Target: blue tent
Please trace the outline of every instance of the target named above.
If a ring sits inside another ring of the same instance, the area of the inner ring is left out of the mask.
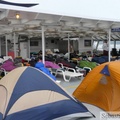
[[[44,73],[37,69],[32,67],[20,67],[15,69],[10,72],[4,77],[1,79],[0,84],[0,120],[59,120],[63,119],[64,120],[68,120],[72,118],[87,117],[91,117],[92,115],[85,106],[81,103],[77,101],[60,87],[53,79],[49,77]]]

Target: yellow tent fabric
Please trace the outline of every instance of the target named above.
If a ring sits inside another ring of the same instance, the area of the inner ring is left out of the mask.
[[[120,61],[111,61],[113,62],[108,62],[100,65],[96,67],[86,76],[82,82],[73,93],[73,96],[82,102],[83,102],[87,103],[92,104],[101,108],[106,111],[120,111],[120,78]],[[103,67],[107,66],[109,71],[110,75],[106,75],[100,72],[105,68]]]

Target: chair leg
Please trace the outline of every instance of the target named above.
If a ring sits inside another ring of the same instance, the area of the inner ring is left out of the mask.
[[[55,74],[55,78],[59,72],[63,73],[61,74],[63,77],[64,81],[69,82],[71,78],[70,76],[69,79],[67,79],[63,71],[61,70],[56,71],[58,70],[56,70]]]
[[[71,78],[71,77],[68,78],[68,80],[64,74],[63,77],[64,81],[69,82]]]

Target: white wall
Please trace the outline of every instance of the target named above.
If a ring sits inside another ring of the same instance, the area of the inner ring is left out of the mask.
[[[51,43],[51,40],[46,40],[45,45],[46,49],[51,49],[53,51],[55,49],[59,49],[60,51],[61,52],[66,53],[67,51],[68,46],[68,42],[67,41],[59,40],[54,40],[54,43]],[[92,46],[90,47],[85,47],[84,44],[84,40],[89,40],[92,38],[87,38],[88,37],[84,38],[80,38],[80,40],[76,41],[73,42],[73,44],[74,50],[78,50],[78,46],[79,48],[79,52],[82,53],[80,52],[92,51]],[[29,51],[28,42],[20,42],[20,56],[24,57],[22,58],[27,58],[29,57],[29,53],[28,53]],[[42,50],[42,40],[36,40],[39,42],[38,45],[39,46],[31,46],[30,48],[30,52],[40,52],[38,51]],[[1,54],[4,55],[5,55],[5,43],[4,46],[2,42],[1,50]]]
[[[21,55],[23,59],[29,58],[28,57],[27,50],[28,52],[27,48],[28,50],[27,46],[27,42],[20,42],[20,57]]]
[[[74,51],[77,51],[78,49],[78,42],[79,44],[78,40],[74,40],[73,43],[73,47]]]
[[[65,53],[68,51],[68,41],[66,40],[60,40],[59,43],[59,48],[60,52]]]
[[[63,40],[60,41],[56,40],[55,42],[55,39],[53,44],[51,41],[52,40],[46,40],[45,45],[46,48],[44,49],[51,49],[53,52],[53,50],[58,48],[60,51],[61,52],[66,53],[67,51],[68,42],[66,41],[61,41]],[[82,53],[80,52],[92,51],[92,44],[93,45],[91,42],[91,46],[91,47],[85,47],[84,44],[84,40],[91,40],[92,43],[92,41],[91,38],[83,37],[85,38],[80,38],[80,40],[76,41],[73,42],[74,51],[75,49],[76,51],[79,47],[79,52]],[[27,58],[28,56],[28,52],[27,54],[28,50],[28,47],[26,47],[28,43],[26,42],[21,42],[20,44],[21,48],[20,46],[21,51],[21,55],[23,58]],[[39,43],[38,46],[31,46],[30,48],[30,52],[40,52],[38,51],[42,50],[42,40],[38,40]]]
[[[45,45],[46,43],[45,48],[47,49],[51,49],[53,52],[55,48],[56,49],[57,49],[59,45],[59,41],[57,40],[52,41],[50,40],[46,40]],[[52,42],[53,42],[53,43],[52,44]]]
[[[63,40],[59,41],[59,50],[64,53],[68,52],[68,40]],[[78,49],[78,40],[70,40],[70,43],[73,47],[74,51],[77,51]]]
[[[58,40],[54,40],[54,42],[52,44],[50,38],[49,40],[45,40],[45,49],[51,49],[53,51],[55,49],[59,48],[59,41]],[[41,39],[37,41],[39,41],[39,42],[38,46],[31,46],[30,48],[30,52],[40,52],[38,51],[42,50],[42,40]]]
[[[82,53],[80,52],[92,51],[92,46],[93,44],[91,38],[87,37],[83,37],[85,38],[80,38],[79,43],[78,41],[79,45],[79,52]],[[84,40],[91,40],[91,47],[85,47],[84,44]]]

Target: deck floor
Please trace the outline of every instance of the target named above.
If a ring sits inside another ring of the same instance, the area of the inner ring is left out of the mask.
[[[72,94],[77,87],[77,85],[78,87],[81,82],[82,80],[83,79],[73,78],[69,81],[71,82],[65,82],[62,77],[63,76],[57,76],[57,80],[61,80],[61,83],[59,83],[71,96]],[[89,111],[95,115],[95,117],[91,118],[80,118],[80,120],[103,120],[101,119],[100,118],[100,112],[104,112],[104,111],[97,107],[86,103],[82,103],[88,108]],[[105,120],[109,120],[109,119],[103,119]],[[111,118],[110,120],[113,120]]]

